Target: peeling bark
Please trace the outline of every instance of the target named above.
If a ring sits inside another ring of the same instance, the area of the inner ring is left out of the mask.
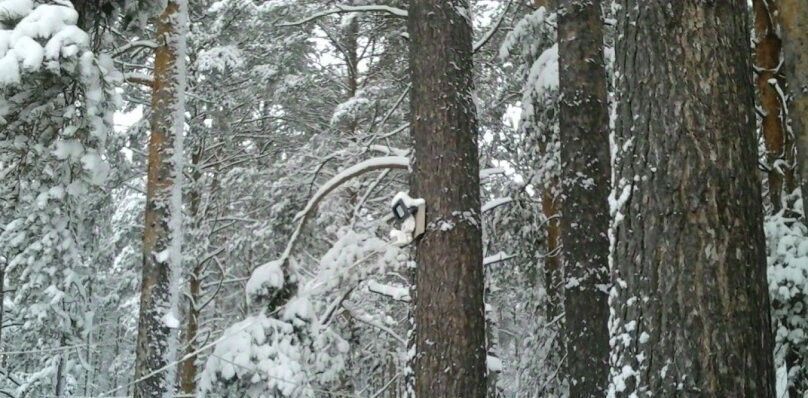
[[[180,105],[180,79],[185,76],[179,76],[178,63],[185,61],[178,58],[178,40],[185,40],[177,36],[180,11],[179,1],[171,0],[157,20],[156,35],[162,43],[155,50],[153,89],[151,104],[151,131],[148,150],[145,223],[143,241],[143,261],[140,306],[135,366],[135,381],[143,379],[135,384],[134,397],[141,398],[162,396],[173,388],[170,382],[167,355],[169,348],[170,330],[163,320],[170,309],[172,261],[178,261],[169,254],[173,239],[171,221],[173,212],[178,211],[172,203],[172,192],[177,178],[177,171],[173,156],[177,137],[175,129],[178,112],[182,112]]]
[[[796,144],[799,157],[796,165],[801,183],[802,197],[808,199],[808,3],[804,0],[778,0],[780,21],[783,35],[783,52],[785,77],[788,83],[788,91],[791,97],[788,109],[791,122],[791,127]],[[806,205],[805,199],[802,205]]]
[[[786,159],[786,139],[784,117],[784,105],[776,87],[784,87],[782,74],[778,73],[780,65],[781,41],[777,34],[776,21],[774,17],[777,13],[777,5],[775,1],[769,0],[753,0],[755,20],[755,62],[757,99],[762,110],[761,121],[761,130],[766,149],[766,162],[770,169],[767,173],[768,187],[768,195],[774,214],[784,207],[783,196],[784,190],[788,193],[784,184],[785,180],[789,180],[793,185],[793,178],[788,178],[775,167],[776,162]],[[787,167],[784,174],[793,175]]]

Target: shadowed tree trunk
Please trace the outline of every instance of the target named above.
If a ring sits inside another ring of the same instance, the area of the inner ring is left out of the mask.
[[[546,241],[547,253],[544,259],[544,271],[545,283],[547,291],[547,318],[550,322],[563,313],[563,303],[563,274],[561,260],[561,225],[558,192],[559,181],[555,178],[544,183],[544,191],[542,195],[542,211],[546,219],[546,232],[545,237]]]
[[[411,104],[411,130],[414,138],[415,156],[411,184],[414,197],[422,197],[426,202],[428,227],[424,236],[418,240],[416,247],[416,272],[414,294],[414,309],[416,354],[414,359],[415,391],[417,397],[484,397],[486,393],[486,363],[483,276],[476,116],[472,96],[472,30],[468,0],[412,0],[409,7],[410,65],[412,77]]]
[[[641,396],[774,397],[774,375],[760,187],[755,168],[757,158],[747,16],[746,0],[708,1],[685,0],[676,2],[621,0],[616,55],[617,122],[615,143],[620,150],[616,165],[617,185],[613,202],[615,212],[613,287],[610,298],[613,314],[610,323],[612,358],[609,389],[618,397]]]
[[[607,297],[609,243],[608,234],[610,219],[607,199],[611,190],[608,106],[606,75],[603,47],[603,33],[600,1],[564,0],[559,3],[558,16],[559,86],[559,117],[561,157],[562,204],[561,231],[563,269],[565,282],[564,297],[565,318],[564,333],[566,352],[565,368],[571,397],[602,397],[607,385],[609,345],[607,324],[609,313]]]
[[[796,143],[798,154],[797,168],[801,182],[802,197],[808,199],[808,3],[804,0],[778,0],[781,31],[783,38],[783,47],[784,69],[791,99],[788,107],[792,130]],[[803,205],[807,205],[804,198]]]
[[[561,255],[561,214],[559,194],[560,188],[560,183],[557,176],[550,176],[543,181],[543,190],[541,200],[542,212],[546,218],[545,231],[545,242],[547,253],[544,259],[544,269],[545,287],[547,291],[547,301],[546,316],[549,321],[553,321],[563,313],[563,275]],[[551,145],[553,139],[547,138],[552,135],[552,131],[535,131],[536,134],[544,135],[540,140],[540,156],[552,150]],[[555,0],[535,0],[533,4],[537,7],[544,7],[549,10],[555,10]],[[538,126],[543,124],[540,115],[534,112],[532,126]],[[534,105],[534,109],[540,109],[545,106],[537,101]],[[558,338],[559,343],[562,343],[562,339]]]
[[[178,175],[173,157],[177,136],[182,130],[181,118],[184,113],[180,100],[183,74],[179,67],[184,60],[177,56],[183,38],[180,33],[181,0],[170,0],[156,22],[156,35],[161,42],[155,51],[151,117],[151,131],[148,149],[147,191],[143,245],[143,261],[140,306],[135,366],[135,380],[145,379],[135,383],[134,398],[141,398],[162,396],[173,388],[169,374],[173,369],[164,369],[168,364],[170,330],[165,321],[171,305],[171,276],[172,262],[176,262],[175,266],[180,266],[179,247],[172,247],[172,231],[179,225],[172,225],[172,218],[179,219],[179,203],[173,203],[172,195]]]

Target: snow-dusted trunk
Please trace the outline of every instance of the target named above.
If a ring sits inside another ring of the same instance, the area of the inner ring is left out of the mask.
[[[196,363],[197,338],[199,329],[199,322],[200,312],[197,305],[201,298],[201,282],[200,278],[202,271],[202,264],[198,263],[194,268],[190,276],[188,308],[186,314],[185,327],[183,331],[184,337],[184,344],[187,357],[182,362],[180,368],[180,379],[179,383],[181,392],[186,395],[191,396],[196,392],[197,388],[196,380],[198,371]]]
[[[542,212],[546,218],[545,231],[545,245],[547,254],[544,258],[544,268],[545,288],[547,292],[546,304],[546,319],[551,320],[556,319],[563,311],[563,272],[560,252],[561,242],[560,198],[558,197],[560,192],[560,182],[557,175],[550,175],[543,182],[541,202]],[[539,131],[535,133],[544,135],[539,144],[540,157],[553,150],[550,131]],[[556,0],[534,0],[534,6],[539,7],[544,7],[549,10],[555,10]],[[530,123],[533,127],[545,124],[542,115],[534,111]],[[547,105],[542,104],[542,99],[537,96],[533,105],[533,109],[541,109]],[[526,86],[536,83],[528,80]],[[562,343],[562,339],[558,339],[558,343]]]
[[[415,145],[415,156],[411,183],[413,195],[426,200],[428,231],[417,241],[414,298],[415,348],[414,368],[416,397],[484,397],[486,393],[486,376],[485,326],[483,297],[484,283],[479,190],[480,186],[475,108],[472,98],[472,30],[468,0],[412,0],[409,7],[410,65],[412,77],[411,104],[411,128]]]
[[[745,0],[656,2],[621,0],[616,55],[617,118],[615,136],[619,151],[616,166],[617,187],[612,203],[615,214],[610,330],[612,354],[609,391],[618,397],[647,396],[774,397],[774,375],[760,185],[757,175],[752,74],[749,56],[748,9]]]
[[[188,292],[187,309],[185,315],[185,325],[183,331],[183,336],[185,352],[185,357],[179,367],[179,384],[180,390],[184,395],[191,396],[196,393],[198,369],[196,363],[197,338],[199,333],[200,303],[202,299],[202,281],[205,259],[195,259],[196,262],[188,278]],[[200,145],[199,149],[195,150],[191,158],[193,171],[189,184],[192,188],[188,196],[189,208],[188,217],[194,224],[196,230],[202,222],[204,214],[200,214],[201,198],[201,186],[202,172],[200,163],[204,152],[204,145]]]
[[[753,0],[755,23],[755,58],[756,86],[758,103],[762,111],[761,118],[761,128],[766,150],[766,162],[769,168],[767,175],[768,185],[768,195],[774,214],[783,207],[783,192],[789,193],[795,188],[792,169],[788,167],[778,167],[781,160],[793,160],[793,156],[787,147],[785,126],[783,97],[779,94],[784,90],[783,77],[779,69],[781,62],[781,40],[778,35],[777,16],[777,3],[772,0]]]
[[[808,198],[808,3],[804,0],[778,0],[781,31],[783,35],[783,48],[784,68],[791,98],[788,108],[791,121],[791,126],[796,143],[799,156],[797,164],[801,182],[802,198]],[[804,207],[806,203],[804,199],[803,203]]]
[[[566,352],[565,374],[572,397],[601,397],[607,384],[609,347],[607,326],[609,311],[605,289],[608,279],[608,264],[609,250],[608,233],[610,218],[607,199],[611,189],[608,104],[601,9],[600,0],[564,0],[559,3],[558,21],[559,85],[559,118],[561,153],[561,206],[562,210],[561,225],[562,260],[565,284],[564,295],[565,320],[563,329]]]
[[[4,303],[5,297],[5,288],[4,288],[6,264],[4,262],[0,268],[0,353],[4,352],[3,330],[5,326],[4,321],[4,317],[5,307]],[[5,355],[0,354],[0,368],[5,368]]]
[[[184,122],[185,58],[185,33],[187,21],[187,4],[182,0],[170,0],[159,17],[156,25],[158,46],[155,51],[151,117],[151,131],[148,151],[147,196],[143,242],[143,261],[140,308],[136,352],[134,397],[139,398],[164,396],[173,393],[173,376],[175,367],[167,367],[174,359],[177,344],[173,340],[171,329],[177,327],[177,275],[181,266],[181,197],[182,137]]]

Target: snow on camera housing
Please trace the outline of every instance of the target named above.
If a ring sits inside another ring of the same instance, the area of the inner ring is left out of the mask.
[[[395,229],[390,232],[390,236],[395,240],[391,244],[398,246],[404,246],[410,243],[419,237],[424,233],[426,225],[426,212],[425,201],[419,198],[417,199],[410,197],[406,192],[399,192],[392,200],[392,209],[394,217],[402,223],[400,229]]]

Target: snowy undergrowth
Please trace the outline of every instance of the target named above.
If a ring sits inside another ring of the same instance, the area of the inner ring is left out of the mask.
[[[223,391],[239,392],[250,397],[270,396],[293,397],[321,396],[329,384],[337,381],[345,365],[344,357],[349,348],[348,343],[332,330],[330,325],[337,306],[342,305],[345,289],[349,291],[373,275],[381,275],[387,270],[396,269],[406,260],[406,256],[393,246],[369,232],[357,232],[345,227],[337,234],[341,237],[321,258],[316,268],[317,272],[300,285],[293,297],[279,307],[265,310],[229,327],[225,332],[207,361],[199,389],[205,394]],[[271,261],[257,268],[245,287],[251,300],[258,301],[271,296],[274,291],[286,288],[290,280],[285,276],[282,261]],[[296,267],[288,266],[285,272],[296,272],[297,263],[293,262]],[[299,276],[291,280],[301,280]]]
[[[806,345],[808,329],[808,321],[805,316],[805,312],[808,307],[808,227],[796,219],[783,216],[782,212],[775,215],[767,217],[764,226],[767,242],[768,276],[775,341],[775,360],[778,367],[789,366],[789,384],[794,378],[796,372],[805,367],[804,363],[787,363],[786,359],[790,353],[798,358],[805,358],[808,353]]]

